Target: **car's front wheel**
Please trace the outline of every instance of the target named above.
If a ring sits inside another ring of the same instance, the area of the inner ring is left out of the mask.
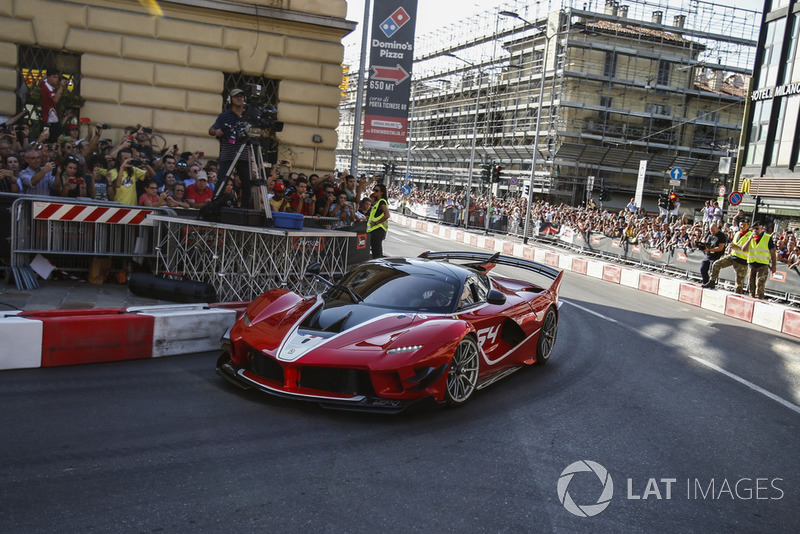
[[[548,310],[542,323],[537,345],[536,364],[540,365],[544,365],[549,359],[556,341],[558,326],[557,312],[551,306]]]
[[[475,391],[478,379],[480,360],[479,347],[472,337],[465,337],[459,344],[452,359],[447,378],[446,399],[447,404],[451,406],[459,406],[466,402]]]

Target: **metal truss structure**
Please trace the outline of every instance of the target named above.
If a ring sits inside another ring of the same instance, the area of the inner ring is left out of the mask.
[[[274,288],[284,288],[303,294],[316,293],[317,283],[305,276],[308,266],[319,263],[321,270],[331,276],[342,275],[346,270],[348,258],[348,240],[357,235],[349,232],[322,230],[310,231],[304,230],[290,231],[273,228],[248,227],[159,216],[152,216],[157,221],[156,246],[157,271],[182,274],[185,278],[209,283],[216,289],[218,298],[225,302],[253,300],[265,291]]]

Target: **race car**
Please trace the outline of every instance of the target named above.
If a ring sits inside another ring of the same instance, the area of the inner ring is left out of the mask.
[[[429,252],[415,258],[382,258],[359,264],[334,282],[323,279],[313,267],[308,272],[327,284],[326,291],[309,297],[283,289],[269,290],[253,302],[229,332],[216,367],[219,375],[242,388],[253,388],[272,395],[316,402],[326,407],[350,410],[398,412],[414,403],[427,399],[454,407],[463,405],[476,392],[526,365],[547,363],[556,341],[560,305],[558,295],[563,273],[546,265],[497,254],[462,252]],[[496,265],[515,267],[544,281],[541,285],[491,274]]]

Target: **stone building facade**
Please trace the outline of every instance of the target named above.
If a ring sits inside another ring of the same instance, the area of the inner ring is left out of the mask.
[[[224,106],[223,98],[237,81],[256,78],[269,80],[275,93],[269,96],[286,128],[278,134],[280,158],[290,160],[298,170],[325,172],[334,169],[343,51],[341,39],[355,28],[355,23],[346,21],[346,0],[162,0],[157,3],[164,14],[153,16],[139,0],[0,0],[0,114],[10,116],[23,108],[18,93],[25,79],[21,71],[33,72],[28,65],[21,65],[22,50],[46,51],[49,57],[67,57],[75,85],[85,103],[79,115],[111,124],[110,136],[117,141],[124,127],[138,124],[150,126],[170,144],[176,143],[183,149],[200,150],[213,157],[220,148],[206,132]]]

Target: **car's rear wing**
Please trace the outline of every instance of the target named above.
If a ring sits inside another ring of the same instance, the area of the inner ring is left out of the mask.
[[[502,255],[499,252],[494,254],[462,251],[453,251],[449,252],[428,252],[422,253],[419,257],[428,259],[449,261],[451,260],[466,261],[473,262],[468,265],[487,272],[496,265],[503,265],[512,267],[516,267],[534,272],[554,280],[562,273],[559,270],[533,261]]]

